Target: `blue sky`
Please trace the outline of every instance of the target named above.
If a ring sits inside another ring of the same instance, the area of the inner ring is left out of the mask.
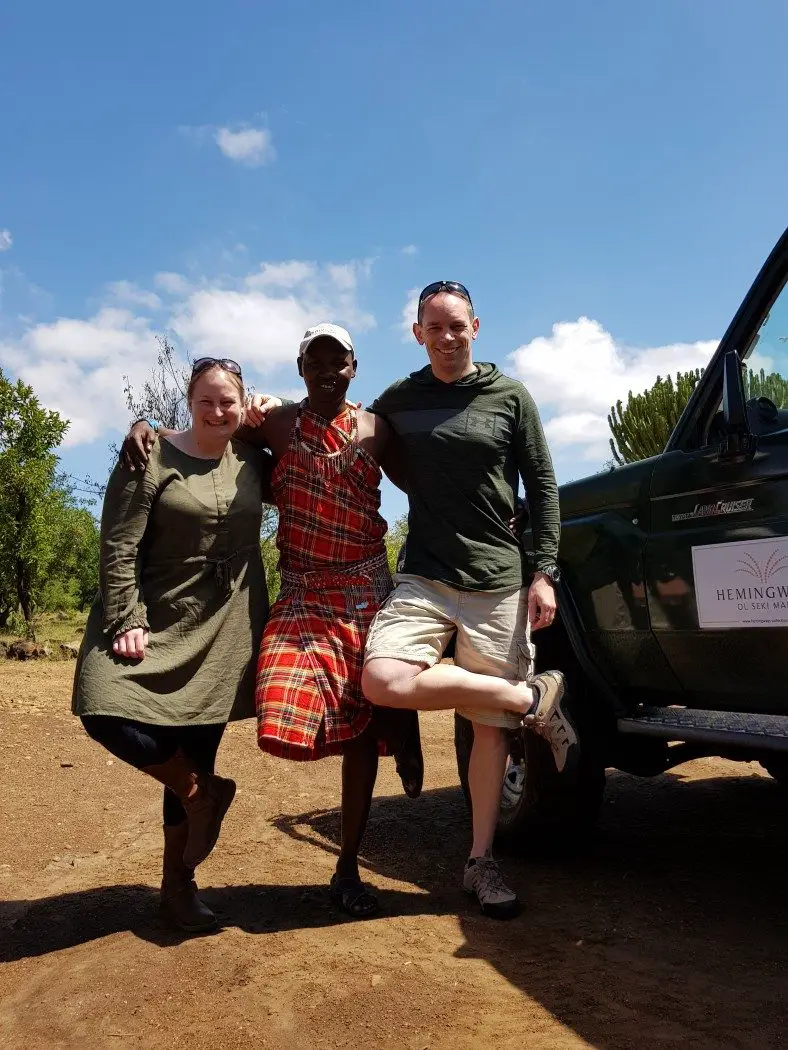
[[[109,444],[125,426],[122,373],[141,383],[156,354],[155,333],[167,332],[184,351],[232,354],[258,388],[292,391],[298,386],[293,359],[299,335],[308,323],[333,318],[352,328],[359,352],[358,398],[366,399],[423,362],[422,351],[404,332],[413,290],[434,279],[460,279],[470,287],[482,324],[476,354],[524,380],[539,403],[561,481],[597,470],[606,458],[605,415],[610,402],[666,373],[704,363],[788,216],[785,57],[788,9],[782,0],[553,2],[351,4],[160,1],[126,5],[28,0],[5,10],[0,23],[0,364],[33,384],[43,401],[73,420],[62,461],[69,470],[106,475]],[[403,511],[403,501],[387,490],[383,507],[391,519]]]

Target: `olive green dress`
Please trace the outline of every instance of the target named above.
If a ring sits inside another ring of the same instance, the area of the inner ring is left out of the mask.
[[[116,466],[107,486],[101,524],[100,594],[91,610],[76,670],[72,708],[77,715],[113,715],[159,725],[179,726],[218,723],[254,715],[255,662],[269,605],[260,553],[261,502],[270,500],[270,455],[233,440],[220,460],[198,459],[161,438],[154,444],[145,473]],[[121,659],[111,651],[115,636],[135,627],[149,627],[149,643],[143,660]]]

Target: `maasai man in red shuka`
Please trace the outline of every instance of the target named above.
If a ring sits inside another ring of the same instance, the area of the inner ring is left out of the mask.
[[[397,753],[397,766],[407,793],[415,797],[421,789],[423,770],[416,713],[372,708],[360,690],[364,648],[369,624],[392,587],[384,543],[387,524],[379,513],[381,468],[390,447],[388,423],[347,403],[346,394],[357,367],[351,336],[338,325],[322,324],[308,330],[299,348],[298,365],[309,395],[303,403],[271,409],[256,433],[276,459],[271,486],[279,512],[278,543],[282,589],[271,611],[260,647],[256,693],[259,747],[274,755],[304,762],[342,753],[342,847],[330,889],[332,898],[352,917],[367,917],[379,910],[378,900],[361,883],[357,857],[369,812],[380,754]]]

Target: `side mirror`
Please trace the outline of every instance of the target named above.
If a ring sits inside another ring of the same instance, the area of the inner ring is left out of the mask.
[[[750,429],[748,418],[741,363],[738,353],[734,350],[726,353],[724,358],[722,411],[725,434],[721,449],[721,456],[725,458],[735,458],[746,457],[755,451],[755,439]]]

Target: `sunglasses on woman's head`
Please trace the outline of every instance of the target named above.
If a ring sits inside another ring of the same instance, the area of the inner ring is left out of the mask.
[[[202,357],[195,360],[192,367],[192,377],[205,369],[215,365],[240,377],[242,376],[241,366],[235,361],[231,359],[221,359],[213,357]]]
[[[421,320],[422,310],[424,304],[427,299],[442,292],[447,292],[459,295],[467,301],[473,311],[473,307],[471,297],[466,287],[461,283],[453,281],[438,281],[430,284],[425,287],[420,294],[418,302],[417,314],[419,322]]]

